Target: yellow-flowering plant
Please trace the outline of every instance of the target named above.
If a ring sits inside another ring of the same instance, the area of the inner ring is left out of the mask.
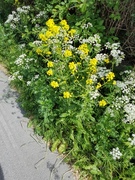
[[[27,100],[32,103],[23,103],[23,107],[32,112],[35,118],[32,120],[35,131],[49,141],[51,150],[57,150],[61,153],[69,154],[66,159],[87,176],[96,179],[113,179],[124,178],[135,169],[132,162],[134,155],[134,137],[135,127],[133,113],[134,115],[134,98],[132,94],[134,91],[133,85],[134,85],[133,79],[134,75],[128,75],[127,79],[121,80],[115,71],[115,67],[119,65],[124,58],[124,54],[120,49],[119,43],[110,44],[109,42],[102,46],[99,34],[92,35],[86,38],[82,37],[76,29],[69,26],[65,19],[56,24],[54,19],[49,19],[46,23],[45,27],[38,33],[36,41],[29,43],[32,49],[27,55],[23,54],[16,59],[14,67],[14,72],[12,76],[13,81],[18,84],[22,92],[21,101]],[[131,175],[132,179],[135,175]],[[126,86],[122,84],[125,82]],[[132,113],[129,113],[130,109]]]

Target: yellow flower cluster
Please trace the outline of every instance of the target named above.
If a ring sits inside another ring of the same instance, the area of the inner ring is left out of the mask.
[[[95,58],[94,58],[90,60],[89,65],[91,73],[94,74],[97,72],[97,66],[96,68],[98,60]]]
[[[52,28],[55,24],[53,19],[49,19],[46,23],[46,25],[50,28]]]
[[[70,62],[69,65],[68,65],[70,70],[75,71],[76,71],[77,66],[76,65],[74,62]]]
[[[72,55],[72,51],[68,50],[65,50],[64,52],[64,56],[67,57],[71,57]]]
[[[107,81],[110,81],[114,79],[115,75],[113,72],[109,72],[106,76]]]
[[[102,86],[101,83],[97,83],[96,89],[98,89]]]
[[[58,82],[54,81],[53,81],[49,84],[54,88],[60,87],[59,86]]]
[[[85,58],[88,54],[89,52],[88,45],[86,44],[81,44],[78,48],[78,49],[81,53],[80,57],[81,59]]]
[[[96,66],[98,61],[96,58],[92,58],[94,59],[91,59],[89,65],[92,66]]]
[[[86,82],[87,85],[91,85],[93,82],[93,80],[91,79],[87,79]]]
[[[51,61],[50,61],[47,63],[47,67],[53,67],[54,65],[55,64]]]
[[[106,62],[108,64],[110,62],[108,58],[107,58],[103,60],[105,61],[103,62]]]
[[[47,75],[52,76],[53,74],[53,72],[51,68],[49,71],[48,69],[47,73],[46,71]]]
[[[113,85],[116,85],[117,84],[115,80],[113,81]]]
[[[36,53],[40,55],[41,53],[42,55],[42,50],[39,48],[37,48],[36,51]]]
[[[72,36],[76,33],[76,30],[74,29],[70,29],[72,30],[68,31],[69,35]]]
[[[71,92],[65,91],[67,92],[63,92],[63,97],[65,98],[69,98],[73,96],[69,93]]]
[[[44,35],[46,34],[41,33],[40,32],[39,37],[42,41],[46,41],[47,39],[48,38]]]
[[[62,29],[69,30],[69,25],[68,25],[66,20],[62,20],[60,23],[60,25],[64,28]]]
[[[49,19],[46,23],[47,27],[48,25],[48,29],[45,33],[41,33],[40,32],[39,37],[43,42],[45,42],[50,38],[54,36],[59,33],[60,27],[56,25],[55,24],[53,19]]]
[[[100,100],[102,101],[99,101],[99,106],[103,107],[108,103],[104,100]]]

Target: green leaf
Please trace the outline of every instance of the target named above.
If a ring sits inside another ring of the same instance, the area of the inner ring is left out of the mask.
[[[66,150],[66,144],[64,142],[62,145],[61,143],[58,149],[58,152],[61,153],[65,152]]]
[[[53,144],[51,148],[51,151],[54,152],[57,148],[61,141],[58,139],[53,143]]]

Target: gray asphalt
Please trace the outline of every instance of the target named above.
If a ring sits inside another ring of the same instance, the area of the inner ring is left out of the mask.
[[[77,179],[74,176],[70,166],[63,162],[64,157],[60,155],[56,152],[50,152],[50,151],[46,143],[42,139],[42,138],[34,134],[32,128],[27,128],[27,124],[29,120],[24,116],[17,102],[17,92],[9,87],[8,76],[6,75],[0,70],[0,180],[73,180]]]

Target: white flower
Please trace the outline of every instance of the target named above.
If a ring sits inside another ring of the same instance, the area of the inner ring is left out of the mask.
[[[116,43],[110,44],[108,41],[105,45],[106,50],[107,49],[110,49],[112,51],[110,53],[115,60],[116,62],[115,61],[116,65],[117,66],[118,66],[124,58],[125,56],[123,52],[119,50],[120,48],[120,43]]]
[[[13,14],[9,14],[8,18],[5,23],[9,23],[14,19],[14,15]]]
[[[99,53],[101,54],[96,54],[95,58],[100,62],[101,62],[105,59],[109,57],[107,56],[109,55],[105,54]]]
[[[20,49],[23,49],[25,47],[25,43],[19,45]]]
[[[18,76],[18,79],[21,80],[23,79],[23,76]]]
[[[38,46],[42,45],[42,41],[37,40],[32,43],[33,44],[35,45]]]
[[[31,83],[31,81],[27,81],[27,85],[28,87]]]
[[[90,98],[91,100],[96,99],[99,95],[100,97],[100,92],[99,94],[98,90],[94,90],[96,91],[90,92]]]
[[[35,75],[33,79],[35,80],[39,78],[39,74]]]
[[[87,24],[83,24],[82,27],[84,29],[88,29],[89,27],[93,27],[93,26],[89,21]]]
[[[127,103],[124,107],[125,114],[124,117],[123,122],[126,123],[130,123],[130,124],[134,122],[135,120],[135,105],[130,103],[128,105]]]
[[[16,29],[16,25],[12,23],[11,25],[10,23],[10,28],[12,29]]]
[[[16,59],[15,64],[19,66],[23,65],[25,57],[26,57],[26,54],[23,54],[21,55]]]
[[[135,145],[135,134],[132,134],[133,139],[129,138],[128,137],[128,141],[132,142],[131,143],[131,145]]]
[[[110,153],[112,156],[114,160],[119,159],[121,159],[119,158],[123,155],[122,154],[117,146],[115,149],[114,147]]]

